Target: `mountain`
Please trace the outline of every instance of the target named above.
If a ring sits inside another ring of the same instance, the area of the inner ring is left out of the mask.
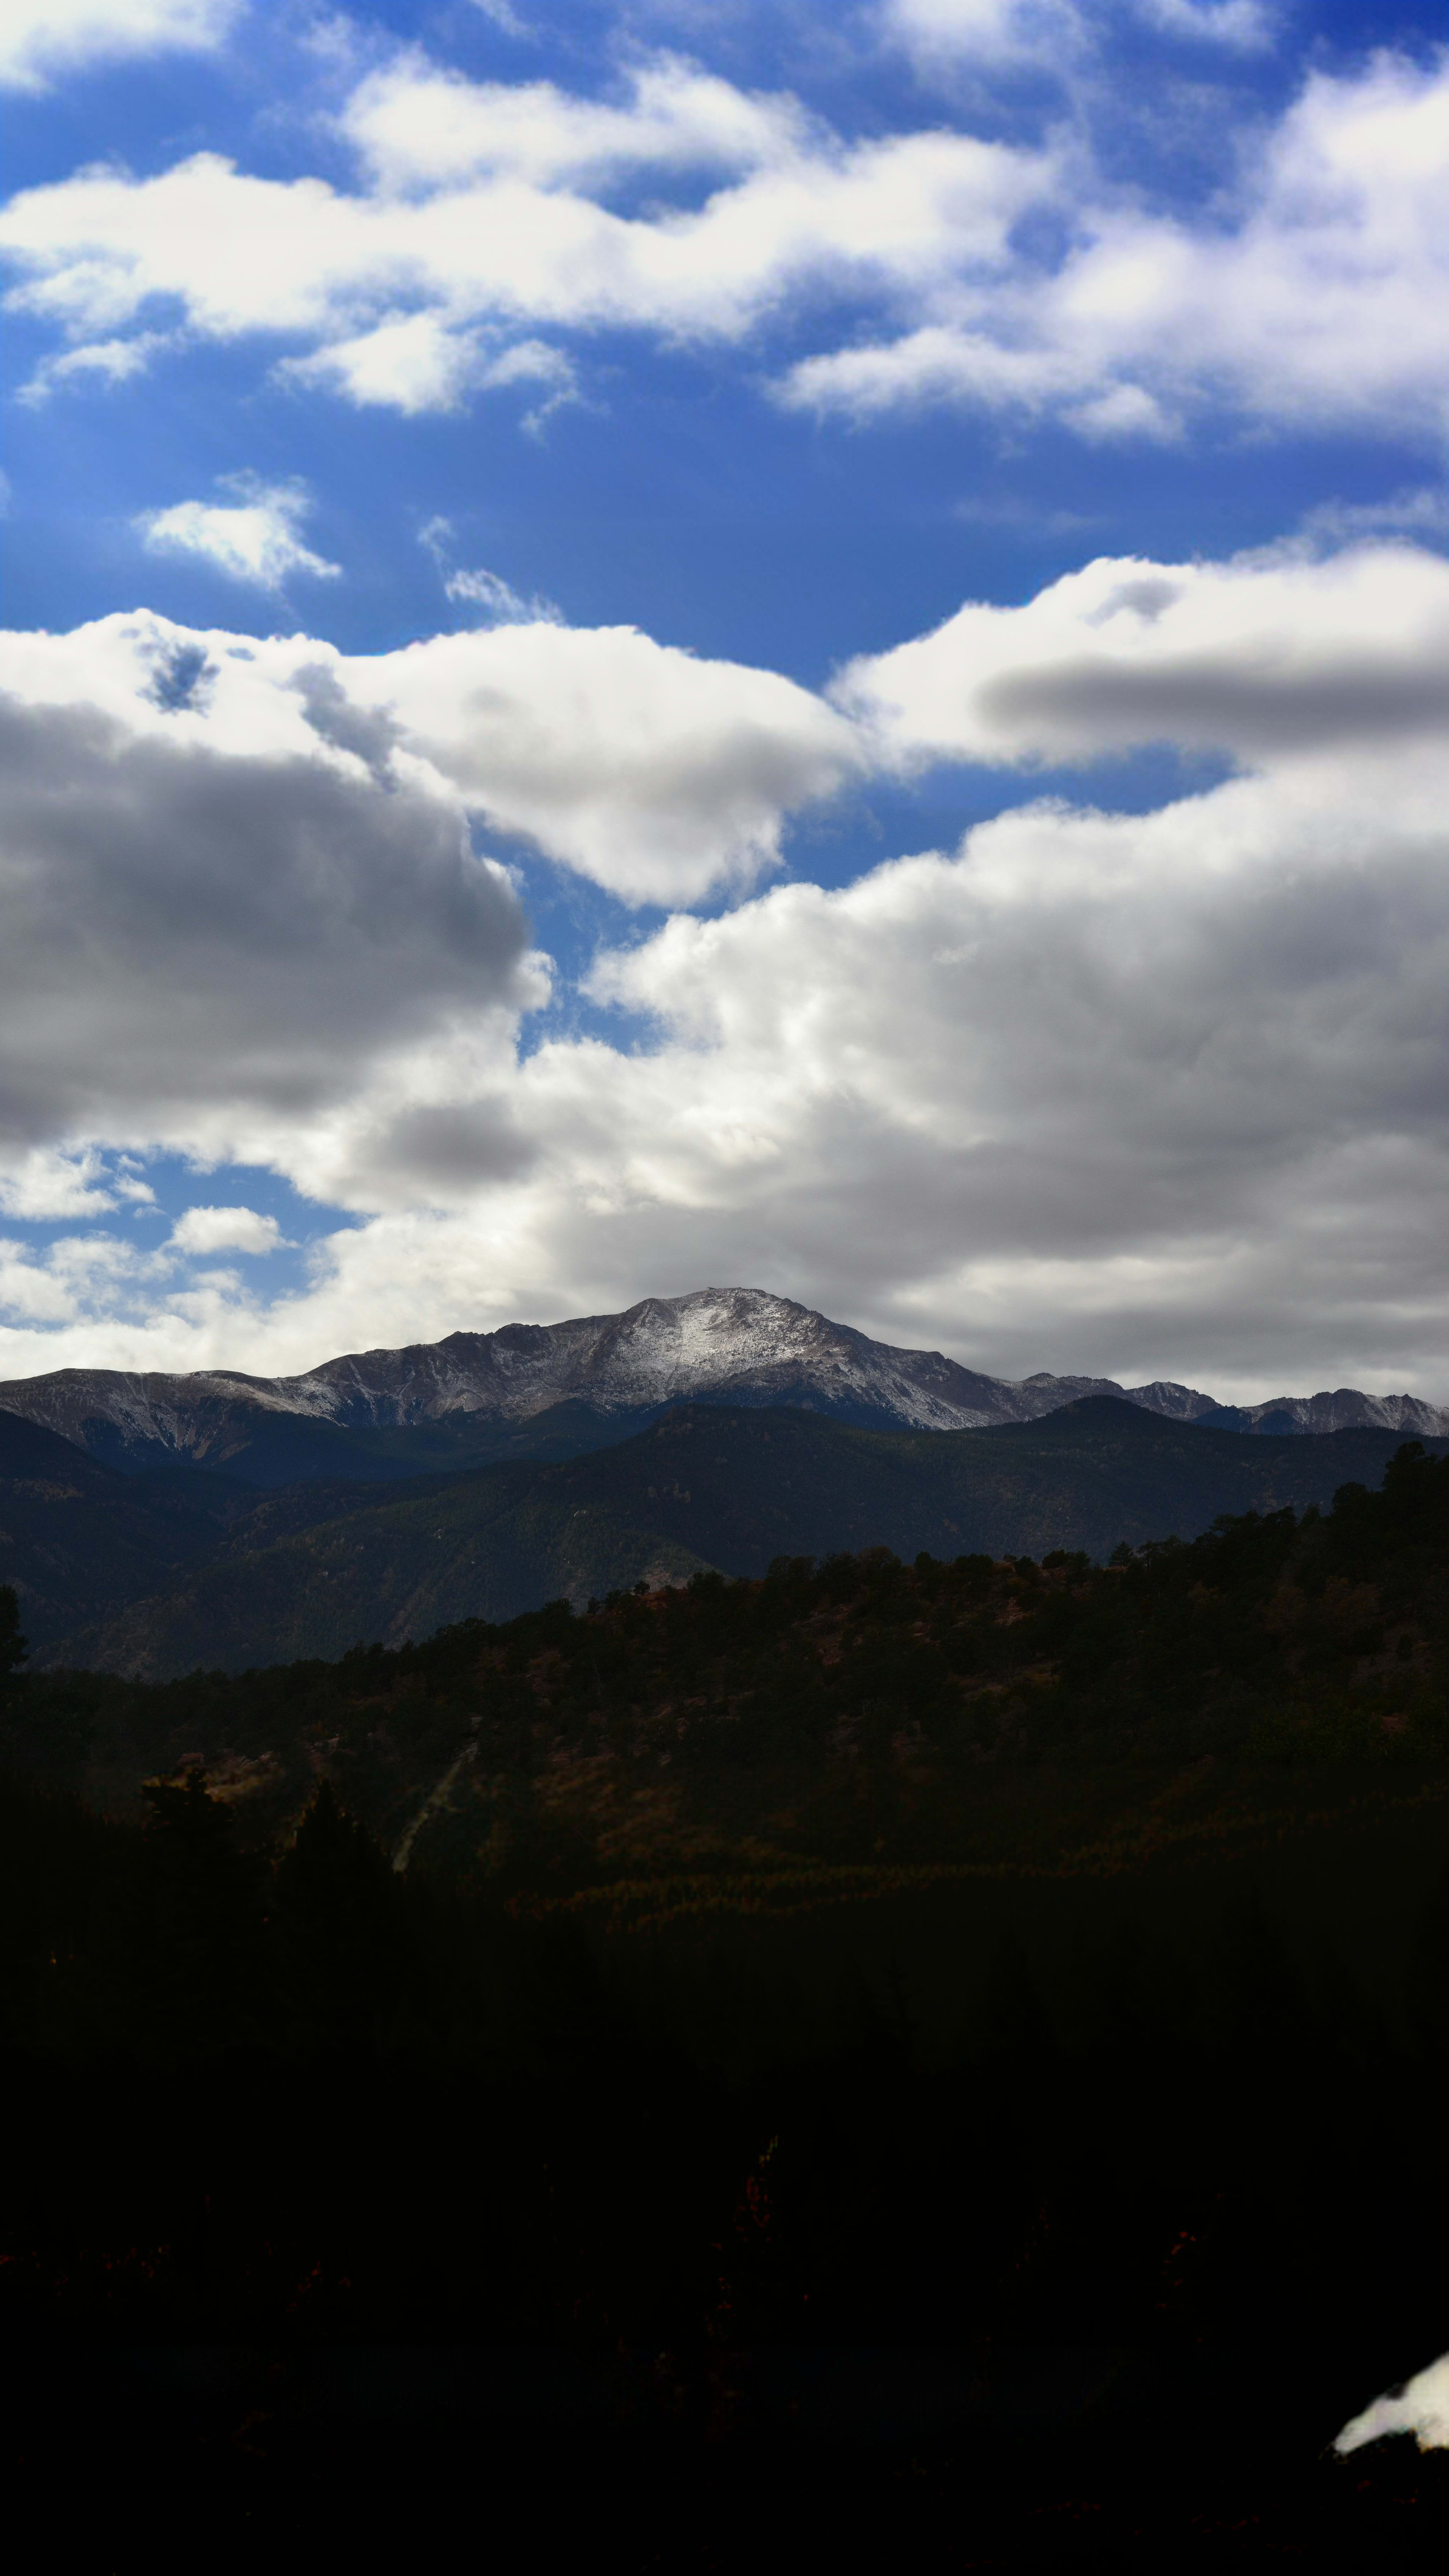
[[[1449,1433],[1449,1410],[1406,1395],[1373,1397],[1351,1389],[1234,1409],[1171,1381],[1124,1389],[1114,1381],[1042,1372],[1016,1383],[973,1371],[939,1353],[894,1348],[768,1292],[737,1288],[646,1300],[617,1315],[450,1335],[441,1342],[342,1356],[297,1377],[265,1379],[226,1370],[177,1375],[68,1370],[0,1384],[0,1405],[128,1473],[184,1460],[264,1487],[338,1476],[380,1480],[526,1457],[563,1459],[631,1436],[678,1402],[800,1409],[864,1427],[954,1431],[1036,1420],[1081,1397],[1110,1396],[1171,1420],[1273,1436],[1361,1427],[1432,1439]]]
[[[356,1642],[399,1643],[468,1617],[503,1620],[562,1596],[577,1606],[641,1580],[654,1589],[709,1566],[730,1575],[761,1575],[776,1556],[817,1556],[884,1545],[900,1556],[1031,1555],[1062,1549],[1104,1557],[1118,1541],[1200,1533],[1220,1514],[1327,1504],[1344,1483],[1376,1484],[1398,1443],[1396,1432],[1364,1429],[1256,1438],[1169,1420],[1119,1398],[1084,1398],[1035,1423],[959,1433],[876,1431],[791,1408],[675,1407],[634,1438],[565,1462],[514,1461],[380,1495],[352,1486],[349,1508],[298,1524],[299,1496],[266,1497],[220,1539],[210,1559],[151,1597],[55,1638],[46,1657],[161,1678],[203,1665],[219,1669],[343,1653]]]
[[[109,1609],[160,1589],[212,1557],[232,1522],[254,1500],[247,1488],[224,1478],[174,1468],[164,1477],[121,1475],[39,1424],[0,1411],[0,1581],[14,1582],[21,1594],[27,1628],[37,1642]]]

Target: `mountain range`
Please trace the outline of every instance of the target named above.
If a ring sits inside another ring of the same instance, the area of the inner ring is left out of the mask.
[[[1273,1436],[1369,1429],[1431,1439],[1449,1434],[1449,1410],[1406,1394],[1370,1395],[1349,1388],[1234,1407],[1173,1381],[1124,1388],[1112,1380],[1040,1372],[1019,1382],[990,1377],[935,1352],[894,1348],[767,1291],[738,1288],[643,1300],[620,1314],[451,1335],[436,1343],[346,1355],[292,1378],[263,1378],[225,1370],[173,1374],[71,1369],[0,1383],[0,1409],[44,1428],[126,1474],[184,1463],[266,1488],[319,1479],[407,1477],[521,1458],[562,1460],[632,1437],[677,1403],[803,1409],[859,1428],[958,1432],[1037,1420],[1085,1397],[1110,1396],[1175,1422]]]

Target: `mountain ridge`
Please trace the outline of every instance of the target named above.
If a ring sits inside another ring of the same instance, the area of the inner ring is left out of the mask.
[[[1449,1435],[1449,1409],[1406,1394],[1374,1396],[1349,1388],[1228,1407],[1200,1390],[1161,1380],[1130,1388],[1108,1379],[1040,1372],[1018,1382],[991,1377],[935,1352],[889,1346],[770,1291],[704,1288],[676,1298],[647,1298],[616,1314],[450,1335],[437,1342],[345,1354],[291,1378],[217,1369],[186,1373],[63,1370],[0,1383],[0,1407],[129,1472],[181,1460],[269,1485],[320,1475],[414,1475],[422,1462],[419,1434],[431,1438],[426,1464],[479,1463],[516,1447],[519,1435],[565,1406],[577,1417],[552,1429],[583,1447],[632,1434],[645,1417],[677,1402],[798,1407],[870,1428],[966,1430],[1037,1420],[1071,1402],[1101,1395],[1174,1420],[1269,1435],[1372,1428],[1431,1438]]]

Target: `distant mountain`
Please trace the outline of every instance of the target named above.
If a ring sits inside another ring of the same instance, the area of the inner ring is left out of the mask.
[[[222,1478],[175,1470],[161,1479],[121,1476],[43,1426],[0,1412],[0,1581],[17,1584],[25,1608],[24,1624],[37,1641],[167,1585],[214,1554],[234,1517],[254,1499],[246,1487]]]
[[[1198,1535],[1220,1513],[1325,1505],[1345,1482],[1377,1484],[1399,1435],[1368,1429],[1250,1439],[1156,1416],[1122,1399],[1089,1398],[1034,1423],[959,1433],[880,1431],[824,1419],[801,1408],[679,1406],[627,1441],[565,1462],[514,1461],[385,1493],[351,1487],[346,1507],[305,1517],[304,1492],[266,1497],[218,1538],[211,1557],[156,1594],[51,1638],[47,1657],[161,1678],[201,1666],[222,1669],[343,1653],[356,1642],[400,1642],[469,1616],[501,1620],[560,1596],[578,1605],[642,1579],[653,1588],[704,1568],[758,1576],[776,1555],[819,1555],[883,1544],[902,1556],[1033,1555],[1062,1547],[1104,1557],[1119,1539]]]
[[[1350,1390],[1225,1409],[1208,1394],[1166,1381],[1125,1389],[1110,1380],[1039,1373],[1018,1383],[989,1377],[935,1352],[895,1349],[768,1292],[736,1288],[640,1302],[622,1314],[451,1335],[438,1343],[342,1356],[298,1377],[267,1379],[226,1371],[173,1375],[71,1370],[0,1384],[0,1405],[128,1473],[185,1460],[265,1487],[339,1476],[377,1480],[523,1457],[564,1459],[631,1436],[678,1402],[798,1408],[862,1427],[954,1431],[1036,1420],[1079,1398],[1105,1394],[1175,1421],[1274,1435],[1364,1427],[1431,1439],[1449,1433],[1449,1411],[1403,1394],[1377,1397]]]
[[[172,1585],[210,1562],[255,1525],[252,1547],[354,1509],[376,1490],[363,1480],[314,1479],[264,1497],[244,1481],[177,1463],[140,1473],[122,1473],[41,1425],[0,1410],[0,1582],[16,1584],[22,1602],[24,1627],[42,1656],[64,1636]]]

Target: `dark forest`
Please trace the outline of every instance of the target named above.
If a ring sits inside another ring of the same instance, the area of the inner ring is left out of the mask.
[[[15,2378],[7,2438],[15,2461],[61,2453],[86,2421],[86,2489],[151,2469],[159,2534],[205,2515],[211,2561],[304,2534],[405,2532],[414,2481],[534,2517],[535,2547],[589,2544],[640,2568],[868,2547],[973,2566],[1290,2564],[1327,2547],[1363,2566],[1441,2562],[1449,2459],[1397,2441],[1343,2462],[1323,2454],[1346,2417],[1449,2345],[1449,2226],[1439,2188],[1449,2051],[1449,1465],[1407,1445],[1374,1491],[1088,1558],[781,1558],[760,1581],[712,1576],[317,1662],[161,1683],[27,1669],[14,1595],[0,1592],[0,2022],[7,2069],[0,2311]]]

